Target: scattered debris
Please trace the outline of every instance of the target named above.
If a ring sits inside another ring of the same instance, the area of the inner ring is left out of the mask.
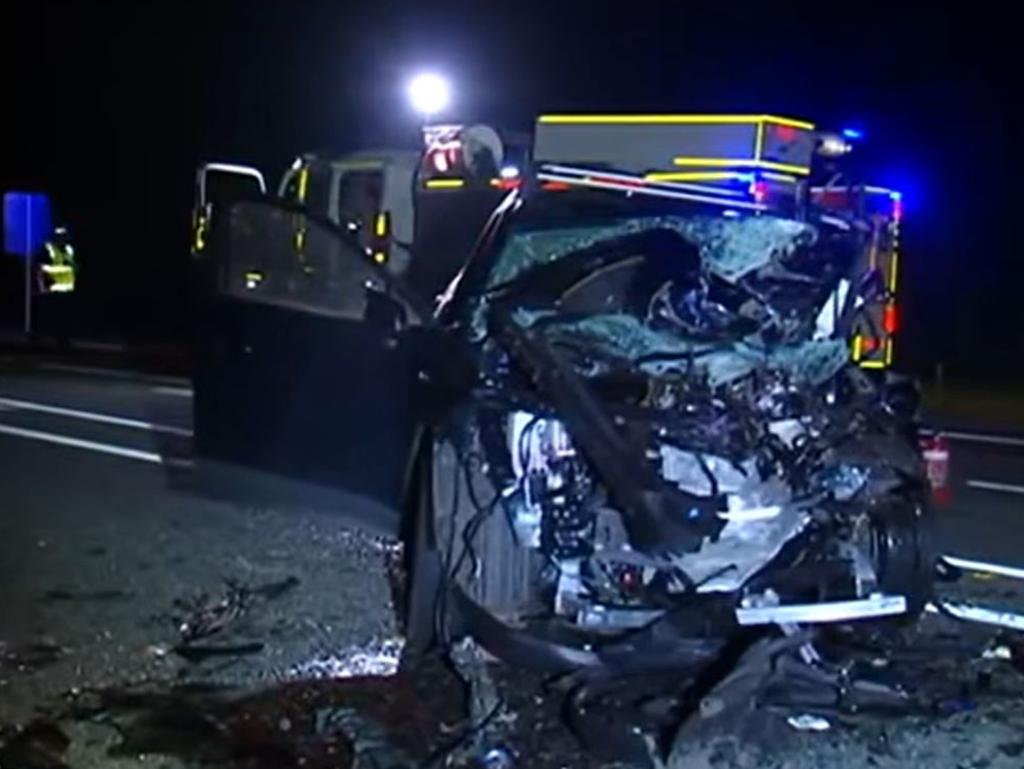
[[[372,676],[379,677],[395,675],[398,671],[405,640],[400,637],[376,639],[364,645],[354,646],[339,652],[324,655],[292,667],[288,672],[288,676],[293,678],[338,679]]]
[[[215,598],[203,593],[190,599],[175,600],[175,608],[183,614],[174,618],[182,642],[172,648],[176,654],[194,664],[212,657],[238,656],[259,653],[265,648],[263,642],[249,641],[211,645],[197,642],[223,632],[239,620],[252,608],[260,602],[268,602],[278,599],[299,585],[301,581],[292,575],[283,579],[252,587],[245,586],[234,580],[225,580],[223,595]]]
[[[264,648],[264,644],[256,641],[251,643],[214,645],[182,644],[173,648],[173,652],[184,659],[192,663],[196,663],[212,657],[241,656],[260,653]]]
[[[251,600],[251,591],[230,580],[225,580],[225,594],[218,598],[212,598],[204,592],[191,599],[180,599],[175,602],[175,607],[181,611],[185,612],[185,616],[178,621],[177,628],[183,642],[187,643],[219,633],[243,614]]]
[[[420,763],[413,759],[403,750],[395,745],[393,737],[386,732],[378,722],[353,708],[335,708],[328,712],[318,711],[316,715],[317,733],[322,735],[340,732],[350,743],[353,754],[352,769],[416,769]]]
[[[1012,659],[1012,653],[1009,646],[1003,645],[999,645],[985,649],[982,654],[982,659],[991,660],[1003,660],[1008,661]]]
[[[824,732],[831,728],[831,723],[826,719],[822,717],[810,714],[800,714],[802,715],[791,716],[787,718],[787,723],[792,727],[798,731]]]

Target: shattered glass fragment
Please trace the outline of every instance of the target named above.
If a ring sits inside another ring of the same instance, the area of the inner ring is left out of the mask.
[[[362,646],[354,646],[337,653],[326,654],[296,665],[288,670],[288,676],[303,678],[329,678],[336,679],[369,676],[391,676],[397,673],[405,640],[399,636],[372,641]]]

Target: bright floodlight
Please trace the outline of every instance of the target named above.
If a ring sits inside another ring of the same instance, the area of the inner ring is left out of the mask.
[[[413,78],[408,87],[408,95],[414,109],[419,113],[427,117],[437,114],[446,108],[450,102],[451,94],[449,83],[441,76],[431,73],[424,73]]]

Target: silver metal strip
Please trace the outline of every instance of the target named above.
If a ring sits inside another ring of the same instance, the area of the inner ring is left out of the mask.
[[[876,594],[864,599],[843,601],[756,607],[740,607],[736,609],[737,623],[743,626],[794,623],[820,624],[898,615],[906,613],[907,609],[905,596],[900,595]]]
[[[750,210],[763,211],[767,210],[766,206],[759,204],[696,195],[656,188],[646,185],[632,185],[598,182],[577,177],[546,173],[540,173],[536,176],[543,181],[551,181],[598,189],[604,189],[683,200],[713,204],[728,208],[741,208]]]

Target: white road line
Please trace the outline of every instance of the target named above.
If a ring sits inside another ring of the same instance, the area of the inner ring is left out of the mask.
[[[188,387],[179,387],[159,386],[153,388],[153,392],[157,394],[188,398],[193,397],[193,389]]]
[[[79,374],[140,382],[163,383],[173,386],[189,382],[187,378],[174,376],[154,375],[135,370],[109,368],[45,362],[36,364],[36,368],[44,370],[66,373]]]
[[[969,480],[965,481],[968,487],[994,491],[1019,494],[1024,495],[1024,486],[1004,483],[979,480]]]
[[[987,444],[1020,447],[1024,448],[1024,438],[976,433],[943,430],[941,429],[929,429],[927,430],[921,430],[921,434],[930,435],[940,433],[948,439],[956,441],[982,443]]]
[[[140,372],[122,369],[114,369],[108,368],[56,363],[39,363],[37,367],[41,369],[61,372],[92,375],[97,375],[118,378],[137,378],[141,376]]]
[[[114,445],[79,439],[57,434],[20,428],[7,425],[0,425],[0,433],[74,448],[79,448],[116,456],[161,464],[163,460],[161,454]]]
[[[1024,581],[1024,568],[1021,568],[999,564],[963,558],[947,554],[941,557],[943,561],[955,567],[970,571],[981,572]]]
[[[0,406],[21,410],[33,411],[106,424],[145,430],[188,438],[192,437],[192,431],[187,429],[99,413],[66,408],[29,401],[0,397]]]

